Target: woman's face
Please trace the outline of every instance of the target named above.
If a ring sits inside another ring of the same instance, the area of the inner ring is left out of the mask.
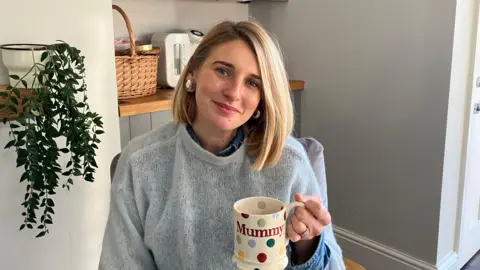
[[[222,44],[213,49],[207,58],[198,70],[193,74],[196,87],[195,97],[196,99],[196,114],[195,122],[205,124],[211,127],[226,131],[235,129],[242,125],[251,118],[258,106],[261,98],[261,91],[262,85],[256,56],[245,42],[240,40],[236,40]]]

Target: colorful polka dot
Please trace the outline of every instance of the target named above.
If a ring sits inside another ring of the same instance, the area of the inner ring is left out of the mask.
[[[242,217],[246,219],[249,217],[249,214],[243,213],[241,213]]]
[[[243,251],[239,251],[238,253],[238,257],[242,260],[244,259],[244,252]]]
[[[287,218],[287,214],[285,210],[284,215],[284,220],[288,219]]]
[[[240,235],[237,235],[236,238],[237,243],[239,244],[243,243],[242,242]]]
[[[258,201],[258,208],[261,209],[265,209],[266,207],[266,203],[264,201],[260,201],[259,203]]]
[[[254,248],[256,245],[256,243],[253,239],[248,241],[248,245],[252,248]]]
[[[275,240],[273,239],[269,239],[267,242],[267,246],[271,248],[274,247],[275,243]]]
[[[287,252],[286,251],[285,247],[281,246],[279,250],[279,254],[282,255],[283,255]]]
[[[259,253],[257,256],[257,260],[261,263],[265,262],[267,259],[267,255],[264,253]]]
[[[265,219],[261,218],[262,219],[259,219],[257,223],[259,227],[263,227],[267,224],[266,223]]]
[[[284,208],[282,205],[280,210],[283,210]]]

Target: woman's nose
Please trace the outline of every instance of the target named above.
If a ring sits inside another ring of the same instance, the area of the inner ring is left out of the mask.
[[[243,80],[232,80],[232,81],[226,88],[223,92],[224,96],[225,96],[231,100],[236,100],[240,98],[241,96],[242,90],[244,86],[243,84]]]

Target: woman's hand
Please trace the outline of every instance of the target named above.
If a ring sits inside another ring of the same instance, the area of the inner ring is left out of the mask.
[[[287,233],[290,240],[295,243],[296,259],[297,263],[305,263],[314,253],[316,248],[317,238],[322,234],[323,228],[331,223],[331,217],[329,212],[324,208],[320,199],[315,196],[295,194],[295,200],[304,203],[306,207],[296,207],[294,213],[290,218],[290,224],[287,225]]]

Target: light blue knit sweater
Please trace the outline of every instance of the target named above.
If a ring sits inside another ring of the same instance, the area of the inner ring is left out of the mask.
[[[305,152],[301,144],[293,138],[288,139],[280,161],[277,166],[257,172],[250,170],[254,159],[248,155],[244,145],[228,157],[218,157],[201,148],[189,135],[184,125],[171,123],[143,135],[131,141],[122,153],[112,185],[110,212],[105,233],[99,269],[140,269],[144,270],[157,269],[232,269],[233,241],[231,210],[234,202],[242,198],[253,196],[267,196],[279,199],[287,203],[292,201],[294,193],[309,194],[319,194],[319,188]],[[333,266],[341,262],[341,251],[337,244],[330,226],[324,233],[325,241],[331,252],[329,269],[345,269]],[[292,267],[288,269],[321,269],[312,264],[312,260],[302,265]]]

